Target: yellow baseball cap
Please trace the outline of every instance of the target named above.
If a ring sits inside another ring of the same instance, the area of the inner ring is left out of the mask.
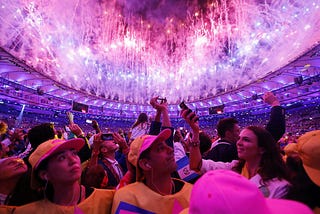
[[[306,133],[300,137],[298,139],[297,148],[299,156],[302,160],[303,166],[310,179],[318,186],[320,186],[320,130],[314,130],[316,131],[311,131]]]
[[[140,157],[141,153],[150,148],[153,143],[159,141],[164,141],[168,139],[171,135],[171,130],[169,129],[165,129],[158,134],[160,135],[143,135],[136,138],[130,145],[130,150],[128,154],[128,161],[136,167],[136,174],[137,181],[141,180],[142,176],[138,166],[138,161]]]
[[[41,186],[36,178],[35,171],[39,166],[41,162],[54,154],[67,149],[74,149],[78,151],[82,148],[85,142],[82,138],[73,138],[75,139],[68,140],[56,139],[52,139],[40,144],[34,152],[30,155],[29,160],[30,163],[32,167],[31,183],[31,187],[35,189]]]

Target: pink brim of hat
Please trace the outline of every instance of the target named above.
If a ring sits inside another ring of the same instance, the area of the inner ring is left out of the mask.
[[[266,200],[269,211],[270,214],[282,214],[286,213],[295,214],[313,214],[313,212],[310,208],[303,204],[295,201],[282,199],[271,199],[267,198]]]
[[[265,214],[282,214],[286,213],[295,214],[313,214],[313,212],[308,207],[301,203],[289,200],[279,199],[270,199],[266,198],[267,205],[269,209],[270,210],[265,210]],[[196,214],[188,212],[191,210],[188,208],[184,208],[179,214]],[[236,212],[234,213],[227,213],[230,214],[247,214],[245,213]],[[255,211],[251,212],[254,213],[254,212]]]
[[[305,170],[308,175],[308,176],[312,181],[314,183],[318,186],[320,187],[320,171],[319,169],[315,169],[304,164],[303,165],[303,166]]]
[[[312,214],[312,211],[305,205],[301,203],[293,201],[281,199],[271,199],[265,198],[255,184],[239,174],[230,170],[212,170],[205,174],[194,184],[190,199],[190,204],[189,211],[185,210],[183,213],[197,214],[198,213],[210,213],[233,214],[245,214],[249,213],[270,214],[282,214],[286,213],[295,214]]]
[[[266,211],[265,214],[282,214],[286,213],[295,214],[313,214],[313,212],[306,206],[305,205],[294,201],[281,199],[266,199],[269,210],[264,210]],[[189,208],[185,208],[178,214],[196,214],[194,213],[190,213],[189,211],[190,209]],[[247,214],[245,213],[241,213],[238,212],[234,213],[227,213],[230,214]],[[254,213],[254,212],[255,211],[251,212]]]
[[[50,156],[61,151],[68,149],[74,149],[78,151],[83,147],[85,143],[83,139],[81,138],[74,138],[69,140],[68,140],[61,144],[55,147],[54,147],[41,157],[36,164],[35,163],[34,169],[38,169],[37,168],[41,162]]]
[[[167,140],[170,136],[171,134],[171,130],[169,129],[165,129],[158,134],[160,135],[155,136],[151,136],[146,138],[142,144],[140,148],[139,154],[140,154],[149,148],[150,148],[150,147],[154,142],[158,142]]]

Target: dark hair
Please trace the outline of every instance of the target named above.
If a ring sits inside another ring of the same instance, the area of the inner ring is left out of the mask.
[[[43,195],[41,194],[37,191],[32,189],[30,185],[31,175],[31,168],[28,168],[28,171],[21,176],[18,181],[15,187],[8,197],[6,199],[5,204],[8,205],[15,206],[19,206],[43,199]]]
[[[150,159],[151,145],[150,147],[146,149],[146,150],[141,153],[138,159],[138,163],[140,159]],[[140,165],[138,164],[137,164],[138,166]]]
[[[202,131],[202,132],[199,133],[200,147],[200,152],[202,155],[210,149],[212,144],[210,137],[208,134]]]
[[[60,140],[62,138],[63,134],[64,133],[60,130],[57,130],[57,136]]]
[[[54,189],[52,184],[40,178],[39,173],[40,171],[45,170],[48,168],[48,164],[51,157],[49,157],[42,160],[37,169],[33,171],[34,175],[34,177],[39,183],[41,187],[40,189],[43,189],[45,196],[43,197],[46,197],[51,200],[53,200],[52,199],[54,195]],[[45,188],[47,189],[44,189]]]
[[[132,124],[132,128],[133,128],[139,125],[140,124],[148,121],[148,115],[145,113],[140,113],[137,119],[133,125]]]
[[[135,170],[134,170],[136,173],[136,170],[140,170],[141,173],[143,171],[139,164],[139,160],[144,159],[150,159],[151,146],[148,148],[140,154],[138,160],[137,159],[137,164],[136,168],[132,163],[131,166],[132,168],[133,166]],[[136,174],[135,172],[135,176],[136,178]]]
[[[280,151],[274,139],[270,133],[265,129],[261,127],[255,126],[249,126],[244,129],[252,130],[257,137],[258,147],[263,148],[263,153],[259,164],[259,168],[257,172],[261,177],[263,182],[265,182],[274,178],[283,179],[289,180],[288,172],[284,162],[281,156]],[[234,170],[240,173],[245,163],[245,160],[240,160],[238,164],[234,168]]]
[[[221,138],[225,137],[226,130],[227,131],[229,131],[233,129],[235,125],[239,123],[235,118],[224,118],[220,120],[219,121],[217,125],[217,130],[218,134]]]
[[[289,190],[286,196],[286,200],[287,199],[298,201],[303,203],[310,207],[312,210],[316,207],[320,207],[320,200],[319,202],[320,194],[320,187],[318,186],[314,183],[312,181],[307,174],[302,164],[302,160],[297,156],[296,157],[288,156],[286,161],[286,165],[287,165],[289,170],[291,173],[291,185]]]
[[[34,176],[34,178],[38,181],[41,186],[44,186],[45,185],[45,181],[44,180],[40,178],[39,173],[40,171],[45,170],[48,168],[48,165],[50,158],[49,156],[48,158],[46,158],[40,162],[37,168],[38,169],[33,170]]]
[[[53,139],[54,139],[55,135],[54,127],[53,124],[49,123],[45,123],[35,126],[29,130],[28,134],[28,138],[32,147],[34,150],[42,143],[48,140]]]
[[[101,188],[101,185],[103,180],[106,175],[105,171],[102,165],[101,164],[97,164],[90,167],[86,167],[81,176],[81,183],[86,186],[91,187],[97,188]]]

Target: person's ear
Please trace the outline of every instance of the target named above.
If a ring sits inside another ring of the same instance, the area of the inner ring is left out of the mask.
[[[138,165],[139,163],[140,168],[143,170],[147,171],[153,168],[151,166],[146,159],[140,159]]]

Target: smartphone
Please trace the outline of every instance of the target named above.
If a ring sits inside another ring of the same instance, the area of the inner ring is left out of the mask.
[[[108,140],[109,141],[113,141],[114,140],[113,135],[112,133],[108,133],[106,134],[102,134],[101,137],[102,140],[107,141]]]
[[[187,115],[191,113],[192,111],[184,102],[183,100],[179,105],[180,108],[184,110],[188,110]],[[194,117],[189,118],[192,120],[193,118]],[[197,122],[199,118],[197,118],[196,120]]]
[[[161,104],[167,102],[167,100],[164,96],[164,98],[162,97],[158,97],[157,99]]]
[[[183,100],[179,105],[180,108],[184,110],[188,110],[188,113],[187,114],[191,113],[192,111],[184,102]]]

